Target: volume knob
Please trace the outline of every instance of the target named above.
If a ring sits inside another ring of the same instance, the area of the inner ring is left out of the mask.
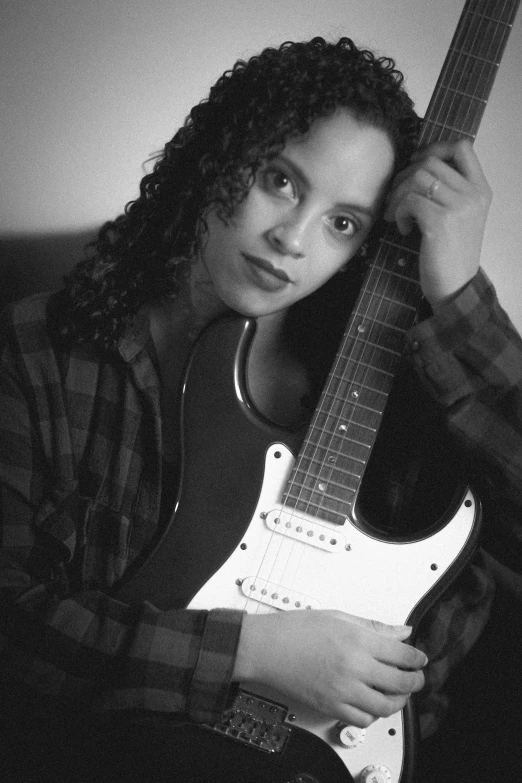
[[[390,771],[384,765],[369,765],[361,771],[360,783],[390,783],[392,779]]]

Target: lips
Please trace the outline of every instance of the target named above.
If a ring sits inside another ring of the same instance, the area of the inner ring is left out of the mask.
[[[290,282],[290,279],[284,271],[275,267],[268,261],[262,258],[243,253],[243,256],[247,262],[280,280],[284,282]]]

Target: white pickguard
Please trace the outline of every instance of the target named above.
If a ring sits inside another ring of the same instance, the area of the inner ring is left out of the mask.
[[[306,607],[307,597],[312,608],[334,609],[391,624],[405,624],[415,608],[445,574],[466,546],[472,531],[476,515],[476,501],[469,490],[456,514],[442,529],[425,539],[411,543],[395,543],[370,537],[348,521],[342,527],[312,518],[288,508],[279,516],[281,495],[295,460],[285,445],[277,442],[269,448],[266,456],[264,480],[255,514],[241,542],[228,559],[193,598],[188,608],[224,607],[244,609],[249,612],[269,612]],[[294,723],[319,736],[336,750],[354,779],[358,780],[362,770],[372,764],[384,765],[390,774],[390,783],[399,783],[404,762],[404,728],[402,712],[376,722],[363,733],[363,740],[356,748],[348,749],[340,743],[337,722],[299,703],[291,704],[285,696],[256,686],[255,694],[284,703],[295,718]],[[283,532],[273,532],[267,522],[275,517],[282,520],[274,526]],[[261,597],[261,602],[245,596],[244,592]],[[330,548],[323,548],[330,540],[334,542]]]

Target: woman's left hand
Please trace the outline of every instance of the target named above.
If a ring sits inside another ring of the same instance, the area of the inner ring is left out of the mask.
[[[470,142],[466,140],[438,142],[414,154],[408,167],[399,173],[393,182],[384,217],[389,221],[396,220],[399,231],[404,235],[408,234],[416,223],[422,235],[420,254],[420,280],[423,293],[434,308],[452,296],[466,284],[478,271],[485,225],[492,194],[477,157]]]

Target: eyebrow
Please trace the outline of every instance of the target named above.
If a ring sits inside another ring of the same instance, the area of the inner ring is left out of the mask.
[[[284,153],[280,153],[271,160],[280,160],[291,169],[293,174],[308,188],[311,188],[311,183],[305,173],[299,165],[284,155]],[[348,202],[339,202],[336,206],[336,208],[356,212],[367,217],[372,221],[376,219],[377,215],[376,211],[371,207],[365,205]]]

